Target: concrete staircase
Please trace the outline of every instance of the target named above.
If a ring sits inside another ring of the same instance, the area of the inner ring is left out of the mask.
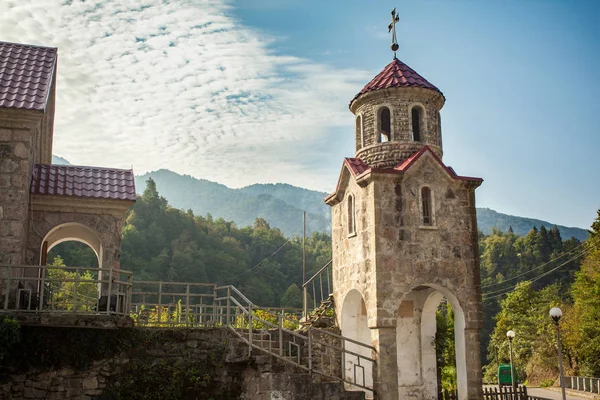
[[[329,295],[329,297],[321,302],[321,304],[308,315],[307,319],[301,322],[301,325],[305,328],[312,326],[319,328],[327,328],[335,325],[335,317],[326,315],[328,311],[333,309],[334,303],[333,295]]]

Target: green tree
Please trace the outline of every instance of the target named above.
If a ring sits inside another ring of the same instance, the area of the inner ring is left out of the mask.
[[[588,252],[581,266],[580,271],[576,273],[576,278],[572,288],[573,306],[565,321],[561,325],[567,329],[567,343],[571,345],[579,369],[578,373],[588,376],[600,376],[600,209],[598,215],[592,226],[590,236],[587,242],[587,248]]]
[[[79,310],[90,311],[96,306],[98,295],[97,284],[93,281],[97,278],[89,271],[71,271],[60,268],[65,266],[63,259],[58,255],[48,266],[47,281],[49,286],[48,289],[52,306],[55,309],[72,310],[75,306]]]
[[[488,350],[488,357],[489,363],[486,368],[486,381],[493,380],[498,363],[505,363],[510,360],[509,343],[505,333],[509,330],[515,331],[516,335],[513,341],[513,361],[519,373],[535,378],[535,373],[540,374],[548,372],[554,374],[556,367],[555,357],[556,353],[552,349],[555,340],[551,321],[547,314],[550,308],[559,304],[558,286],[553,285],[540,290],[535,290],[529,281],[519,283],[501,302],[501,310],[496,316],[496,325],[492,334]]]
[[[300,288],[295,284],[291,284],[281,298],[280,303],[280,307],[298,308],[302,308],[303,304],[302,296],[302,292]]]

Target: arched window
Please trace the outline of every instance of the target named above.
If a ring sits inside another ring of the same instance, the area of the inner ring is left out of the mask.
[[[347,218],[348,226],[348,235],[352,235],[355,234],[355,210],[354,199],[353,195],[349,195],[347,200],[347,204],[348,220]]]
[[[423,109],[419,106],[414,106],[411,111],[412,130],[413,134],[413,141],[421,141],[422,126],[423,118],[423,113],[424,115]]]
[[[432,208],[431,195],[431,191],[429,187],[423,187],[421,190],[422,214],[422,219],[423,225],[432,225],[433,221],[432,220]]]
[[[379,110],[379,119],[378,123],[380,136],[380,142],[386,142],[391,140],[391,116],[390,111],[388,107],[381,107]]]
[[[362,117],[363,116],[359,115],[356,118],[355,123],[356,123],[355,127],[356,149],[357,150],[358,150],[364,146],[363,128],[362,123]]]

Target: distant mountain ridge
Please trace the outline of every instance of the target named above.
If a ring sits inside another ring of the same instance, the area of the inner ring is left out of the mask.
[[[159,193],[168,200],[171,206],[181,209],[191,209],[195,214],[205,216],[210,213],[214,218],[222,218],[228,221],[233,221],[240,227],[251,226],[257,217],[262,217],[273,227],[277,227],[288,237],[302,234],[302,212],[307,211],[307,233],[318,232],[331,233],[330,207],[322,202],[327,193],[306,189],[283,183],[271,184],[255,184],[238,189],[232,189],[224,185],[203,179],[198,179],[188,175],[180,175],[165,168],[139,176],[135,176],[136,191],[140,194],[145,190],[147,178],[151,177],[155,180]],[[486,234],[490,234],[494,228],[507,232],[510,226],[517,235],[526,235],[534,226],[538,228],[543,225],[547,228],[551,228],[555,225],[549,222],[530,218],[507,215],[487,208],[477,208],[477,216],[478,228]],[[564,239],[574,237],[581,241],[587,239],[589,232],[580,228],[557,225]],[[53,164],[70,165],[66,159],[53,155]]]
[[[221,184],[202,179],[197,179],[187,175],[180,175],[168,170],[162,169],[135,177],[136,189],[138,193],[142,193],[146,185],[146,181],[150,176],[156,182],[159,193],[166,198],[172,206],[184,209],[191,209],[197,215],[205,215],[210,214],[215,218],[222,218],[226,220],[233,221],[240,227],[252,225],[257,217],[262,217],[273,227],[279,228],[286,236],[301,235],[302,229],[302,213],[305,208],[307,212],[307,232],[330,232],[330,226],[328,209],[318,206],[324,197],[322,193],[292,186],[283,184],[271,185],[254,185],[239,189],[232,189]]]
[[[136,191],[142,194],[147,179],[151,176],[155,181],[160,194],[166,198],[172,206],[185,209],[192,209],[195,214],[202,215],[210,214],[214,217],[233,221],[239,226],[251,226],[257,217],[262,217],[273,227],[277,227],[287,236],[302,235],[302,211],[307,210],[307,230],[309,234],[314,231],[331,233],[330,208],[323,201],[327,193],[305,189],[287,184],[256,184],[238,189],[231,189],[221,184],[185,175],[180,175],[169,170],[163,169],[136,177]],[[512,226],[514,232],[519,235],[526,235],[534,226],[538,228],[543,225],[550,230],[555,224],[546,221],[503,214],[487,208],[477,208],[478,229],[489,235],[494,228],[506,231]],[[580,240],[585,240],[588,236],[587,230],[557,225],[564,240],[573,236]]]

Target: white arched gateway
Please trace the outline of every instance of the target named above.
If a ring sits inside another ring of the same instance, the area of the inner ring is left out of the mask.
[[[69,241],[76,241],[85,244],[91,248],[97,256],[99,268],[102,268],[103,254],[103,247],[101,238],[98,232],[80,223],[74,222],[68,222],[57,226],[48,232],[42,241],[40,252],[40,265],[47,265],[47,253],[54,247],[61,243]]]
[[[370,330],[368,326],[367,309],[362,295],[358,290],[352,289],[346,295],[342,306],[341,327],[342,335],[348,338],[367,345],[371,345],[371,337]],[[373,383],[373,373],[372,364],[365,361],[363,358],[346,353],[343,360],[345,379],[367,387],[372,387]],[[354,344],[350,342],[346,342],[345,347],[348,352],[356,353],[367,358],[371,357],[370,349]],[[346,390],[358,390],[355,386],[347,385]],[[371,391],[365,391],[368,398],[371,394]]]
[[[441,302],[445,299],[449,302],[454,313],[454,328],[456,367],[459,400],[467,398],[467,374],[465,336],[465,319],[463,310],[458,300],[452,293],[438,285],[423,285],[412,290],[403,297],[398,310],[397,322],[398,382],[400,398],[406,396],[417,388],[421,391],[423,399],[434,400],[438,398],[438,371],[439,367],[436,355],[436,340],[437,325],[436,314]]]

